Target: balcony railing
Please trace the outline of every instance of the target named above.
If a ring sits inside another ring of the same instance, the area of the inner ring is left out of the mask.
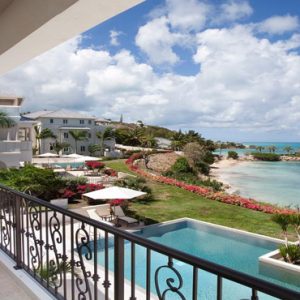
[[[16,262],[16,268],[22,268],[58,299],[114,299],[118,300],[129,299],[188,299],[182,291],[182,287],[189,279],[182,276],[173,261],[179,261],[191,267],[191,300],[199,299],[199,291],[208,287],[200,284],[199,271],[203,270],[216,275],[215,299],[222,300],[223,279],[227,279],[249,288],[249,299],[258,300],[258,291],[280,299],[291,300],[300,299],[300,293],[273,284],[207,261],[165,246],[112,226],[106,225],[76,213],[59,208],[44,201],[0,185],[0,248]],[[145,289],[136,286],[136,277],[142,275],[137,272],[136,258],[139,252],[135,250],[141,246],[145,251]],[[158,253],[166,257],[166,264],[152,268],[151,259]],[[130,243],[130,255],[126,257],[124,249],[125,243]],[[130,277],[125,278],[125,267],[129,268]],[[163,269],[168,271],[166,278],[162,279]],[[98,264],[101,255],[102,265]]]

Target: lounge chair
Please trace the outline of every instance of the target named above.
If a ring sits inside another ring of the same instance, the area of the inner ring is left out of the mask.
[[[87,210],[87,212],[90,218],[101,223],[112,226],[115,225],[102,219],[101,216],[99,216],[96,210],[97,209],[91,209]]]
[[[95,207],[96,212],[102,219],[103,220],[107,221],[107,220],[111,221],[113,216],[112,217],[111,211],[110,204],[102,204],[104,205],[99,205]]]
[[[137,224],[140,222],[136,219],[131,217],[126,216],[121,206],[116,206],[112,208],[113,212],[116,217],[116,224],[120,223],[118,222],[120,221],[126,223],[127,226],[131,224]]]

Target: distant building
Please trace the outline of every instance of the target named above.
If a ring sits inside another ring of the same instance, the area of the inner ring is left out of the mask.
[[[171,149],[171,147],[172,141],[169,139],[164,138],[160,137],[159,137],[155,138],[155,139],[157,143],[158,148],[165,149]]]
[[[40,131],[46,128],[49,128],[57,138],[58,141],[67,143],[71,146],[65,148],[62,152],[62,154],[76,153],[85,155],[89,155],[89,151],[88,149],[89,145],[99,144],[100,141],[96,134],[105,130],[106,125],[101,125],[96,122],[96,117],[89,115],[69,110],[61,109],[62,110],[50,111],[46,110],[29,113],[22,116],[24,120],[35,120]],[[75,149],[75,141],[69,131],[74,130],[86,131],[86,139],[81,141],[77,141],[77,149]],[[55,139],[43,139],[41,142],[41,148],[39,152],[41,153],[53,152],[51,144]],[[115,146],[115,139],[107,139],[104,144],[104,148],[109,151],[113,151]],[[38,144],[35,137],[34,140],[34,147],[39,148]]]
[[[32,148],[33,126],[34,122],[30,121],[20,121],[20,108],[23,102],[23,99],[19,97],[0,97],[0,111],[6,113],[8,117],[15,121],[15,125],[9,128],[0,128],[0,168],[7,167],[14,167],[18,168],[21,163],[31,162],[32,158]]]

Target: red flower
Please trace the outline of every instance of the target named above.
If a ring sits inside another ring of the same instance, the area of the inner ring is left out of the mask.
[[[85,164],[88,168],[93,170],[96,169],[100,169],[104,167],[105,165],[104,163],[97,161],[86,161]]]
[[[143,153],[134,153],[131,157],[127,159],[125,163],[127,164],[129,169],[138,174],[142,176],[158,182],[179,187],[186,190],[208,198],[208,199],[217,201],[228,204],[240,206],[249,209],[262,212],[271,214],[278,213],[289,213],[287,214],[295,213],[295,211],[288,209],[284,209],[276,207],[271,205],[259,203],[252,199],[245,198],[237,195],[230,195],[225,193],[219,192],[213,192],[212,189],[198,186],[190,185],[184,182],[178,181],[172,178],[151,174],[143,170],[139,169],[137,165],[134,165],[134,161],[143,157]]]

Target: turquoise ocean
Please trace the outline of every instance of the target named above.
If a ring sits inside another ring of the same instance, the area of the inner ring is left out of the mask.
[[[233,191],[243,196],[250,197],[257,200],[285,206],[300,207],[300,162],[243,162],[224,169],[222,172],[222,178],[233,187]],[[285,146],[291,146],[296,151],[300,149],[300,143],[274,143],[269,142],[263,143],[252,142],[243,144],[247,145],[268,146],[273,145],[277,148],[276,152],[283,154]],[[251,149],[237,149],[240,156],[252,151]],[[223,150],[221,154],[226,155],[227,150]]]

